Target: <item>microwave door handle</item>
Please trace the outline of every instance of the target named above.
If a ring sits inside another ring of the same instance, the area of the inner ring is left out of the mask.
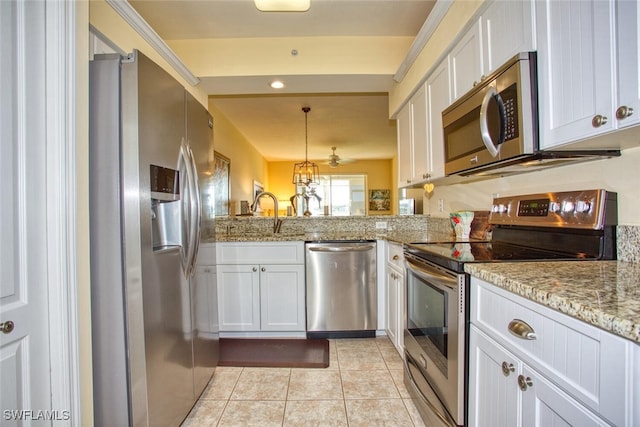
[[[492,157],[497,157],[499,150],[500,141],[498,144],[494,144],[489,131],[487,114],[490,101],[498,95],[496,90],[493,86],[489,86],[481,104],[479,122],[480,120],[480,131],[482,140],[486,148]],[[504,120],[501,120],[502,124],[500,128],[504,127]],[[503,106],[502,111],[505,110]]]

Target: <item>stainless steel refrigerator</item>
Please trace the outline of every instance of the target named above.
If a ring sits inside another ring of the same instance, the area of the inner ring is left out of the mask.
[[[213,230],[214,213],[202,201],[213,200],[210,164],[213,157],[212,119],[206,110],[172,77],[156,64],[138,51],[126,57],[115,55],[98,55],[90,62],[90,212],[93,373],[95,425],[178,425],[186,416],[210,379],[218,359],[217,307],[213,304],[203,304],[202,293],[215,295],[216,288],[201,288],[210,284],[196,282],[194,273],[203,226]]]

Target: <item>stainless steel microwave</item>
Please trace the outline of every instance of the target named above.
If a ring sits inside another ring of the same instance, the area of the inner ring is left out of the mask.
[[[514,160],[525,157],[538,151],[538,126],[536,56],[536,52],[525,52],[517,55],[481,82],[442,113],[445,150],[445,175],[451,175],[480,168],[510,159]]]

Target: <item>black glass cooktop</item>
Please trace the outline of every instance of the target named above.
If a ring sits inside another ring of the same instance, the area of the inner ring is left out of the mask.
[[[414,243],[405,245],[405,251],[418,257],[457,271],[462,271],[463,264],[469,262],[543,261],[548,260],[565,260],[592,259],[584,253],[571,253],[542,250],[537,248],[522,246],[499,242],[451,242],[449,243]]]

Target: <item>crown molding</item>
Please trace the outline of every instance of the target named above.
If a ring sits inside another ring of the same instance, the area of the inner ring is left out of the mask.
[[[200,83],[200,79],[192,73],[173,51],[153,29],[126,0],[105,0],[132,28],[156,50],[172,67],[178,73],[189,83],[194,86]]]
[[[394,82],[401,82],[410,68],[414,63],[416,59],[453,3],[453,0],[438,0],[435,4],[417,35],[416,36],[406,56],[393,77]]]

